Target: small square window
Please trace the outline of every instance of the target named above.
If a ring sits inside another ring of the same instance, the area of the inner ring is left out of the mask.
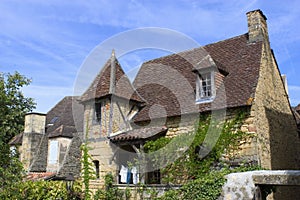
[[[196,92],[196,101],[199,102],[206,101],[212,101],[215,95],[214,88],[214,73],[212,72],[207,72],[205,73],[200,73],[197,75]]]

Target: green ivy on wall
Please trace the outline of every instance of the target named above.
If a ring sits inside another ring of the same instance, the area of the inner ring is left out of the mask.
[[[221,159],[224,154],[228,154],[237,149],[240,141],[249,135],[241,131],[241,127],[246,116],[245,112],[240,112],[230,119],[226,120],[226,121],[214,122],[210,114],[202,115],[199,121],[198,128],[195,135],[191,134],[180,135],[174,138],[160,138],[154,141],[150,141],[145,144],[145,151],[149,153],[153,152],[171,143],[172,140],[176,140],[175,142],[177,146],[181,146],[180,142],[185,141],[190,137],[194,137],[192,143],[182,155],[182,156],[173,163],[161,169],[162,179],[163,183],[172,185],[177,183],[184,184],[179,190],[169,190],[161,197],[156,199],[164,200],[195,199],[216,199],[220,196],[223,184],[225,183],[225,175],[233,172],[255,170],[261,167],[248,165],[239,167],[234,169]],[[207,136],[208,129],[210,129],[211,136],[218,136],[218,139],[213,147],[208,154],[203,157],[199,157],[199,149],[205,147],[204,141]],[[172,155],[164,154],[166,155],[159,155],[152,160],[153,163],[159,165]]]

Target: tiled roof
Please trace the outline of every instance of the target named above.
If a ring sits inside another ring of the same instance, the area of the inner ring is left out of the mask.
[[[69,96],[65,97],[59,102],[47,113],[46,120],[46,125],[47,129],[46,133],[51,137],[58,136],[63,136],[72,137],[72,133],[77,132],[82,132],[83,128],[83,105],[79,104],[77,100],[76,101],[77,97],[76,97]]]
[[[12,138],[9,143],[11,145],[21,145],[22,143],[23,137],[23,133],[21,133],[17,135]]]
[[[48,137],[51,138],[60,136],[63,137],[67,137],[72,138],[74,133],[77,133],[77,131],[75,127],[76,126],[68,126],[62,125],[60,126],[56,129],[53,131],[48,133]]]
[[[258,42],[248,43],[248,34],[244,34],[236,37],[190,50],[152,60],[143,64],[136,77],[133,84],[137,91],[148,104],[135,116],[134,121],[142,121],[150,119],[149,113],[154,118],[176,116],[184,114],[202,111],[207,111],[212,109],[236,107],[249,105],[249,99],[254,97],[256,85],[258,80],[262,49],[262,42]],[[195,104],[196,75],[193,71],[196,69],[206,68],[213,63],[218,69],[225,76],[223,80],[225,91],[221,89],[217,90],[217,95],[213,102],[213,107],[211,103],[205,103]],[[152,109],[151,107],[157,104],[164,108],[167,113],[161,112],[161,109]]]
[[[59,102],[47,113],[46,118],[46,132],[41,141],[35,157],[33,160],[29,170],[32,172],[41,172],[46,171],[48,150],[48,138],[57,137],[66,137],[74,139],[74,136],[77,136],[78,134],[82,134],[83,128],[83,105],[79,104],[77,100],[78,97],[66,96]]]
[[[127,141],[139,140],[148,139],[155,136],[159,134],[165,133],[167,130],[168,129],[164,126],[162,127],[151,127],[138,129],[134,129],[120,134],[115,136],[110,137],[111,142]]]
[[[80,98],[79,100],[83,102],[85,101],[92,100],[103,97],[105,97],[112,94],[110,91],[110,87],[111,65],[111,59],[109,59],[104,66],[100,72],[96,77],[90,86]],[[133,100],[139,102],[143,102],[143,100],[134,89],[127,76],[126,76],[117,59],[115,61],[115,68],[116,66],[115,75],[115,90],[113,94],[114,95],[127,99]]]
[[[48,179],[54,176],[55,176],[56,173],[52,172],[30,172],[25,178],[25,180],[29,180],[33,181],[44,180]]]

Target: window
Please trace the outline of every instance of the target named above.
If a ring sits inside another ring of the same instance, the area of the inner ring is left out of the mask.
[[[50,124],[53,124],[60,118],[56,116],[52,118],[50,122]]]
[[[161,181],[161,177],[160,170],[154,170],[156,171],[148,172],[146,182],[148,184],[159,184],[161,183],[160,179]]]
[[[99,161],[98,160],[94,160],[93,162],[94,164],[96,176],[96,178],[99,178],[100,176],[100,170]]]
[[[49,156],[48,160],[49,164],[57,164],[58,162],[58,141],[50,141]]]
[[[196,101],[199,102],[206,101],[212,101],[215,95],[214,88],[214,73],[212,72],[207,72],[205,73],[199,73],[197,77],[196,92]]]
[[[94,114],[94,120],[92,120],[96,123],[99,123],[101,120],[101,102],[96,102],[94,106],[95,113]]]

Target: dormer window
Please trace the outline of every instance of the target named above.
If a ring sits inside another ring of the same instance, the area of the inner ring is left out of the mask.
[[[214,75],[214,71],[212,70],[213,71],[199,72],[197,73],[196,92],[196,102],[199,103],[205,102],[209,102],[213,100],[215,96],[215,92]]]

